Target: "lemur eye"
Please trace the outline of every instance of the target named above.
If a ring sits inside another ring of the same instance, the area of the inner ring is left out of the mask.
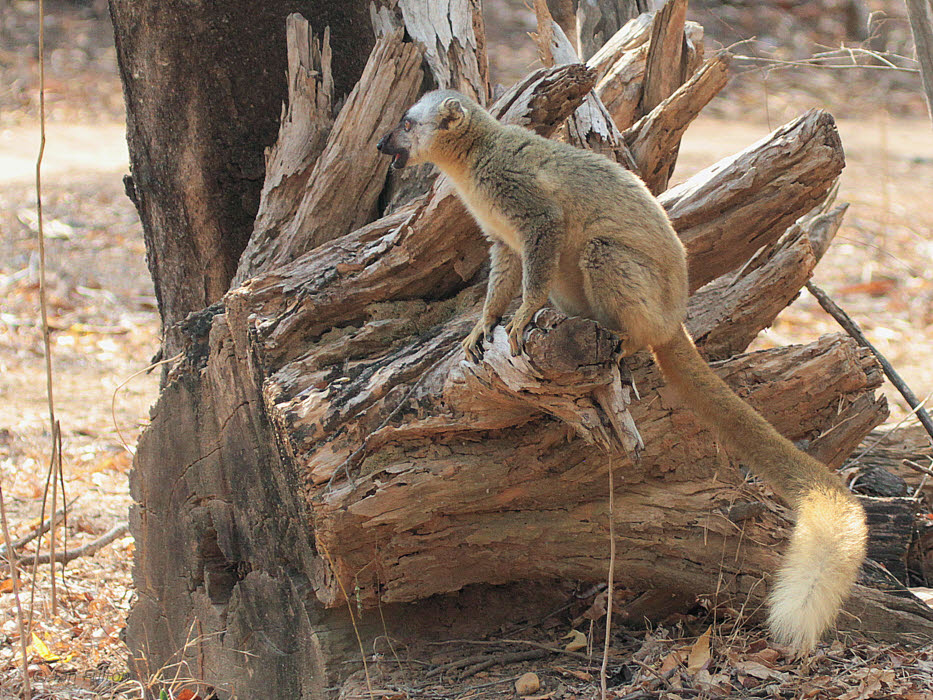
[[[403,122],[403,127],[404,131],[409,132],[412,128],[413,124],[411,120],[406,118]]]

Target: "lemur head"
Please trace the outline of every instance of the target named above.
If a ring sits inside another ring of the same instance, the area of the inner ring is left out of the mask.
[[[462,133],[471,120],[471,112],[479,107],[460,93],[450,90],[437,90],[427,93],[405,113],[398,125],[380,140],[377,147],[380,152],[393,156],[392,167],[397,170],[410,163],[436,162],[443,157],[445,146]]]

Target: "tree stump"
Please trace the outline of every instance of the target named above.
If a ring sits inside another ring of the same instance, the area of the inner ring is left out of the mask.
[[[616,581],[688,604],[703,595],[761,603],[787,537],[787,511],[758,483],[747,480],[661,380],[648,354],[635,356],[621,372],[614,359],[619,340],[595,323],[543,309],[527,335],[527,357],[511,358],[501,327],[480,363],[467,362],[459,345],[481,310],[487,244],[446,181],[425,175],[424,193],[382,215],[378,192],[387,164],[374,156],[373,141],[416,94],[423,65],[436,84],[460,78],[487,95],[485,56],[476,2],[450,0],[439,23],[436,3],[399,1],[374,6],[374,25],[382,32],[355,91],[332,120],[326,34],[320,44],[304,19],[289,18],[289,97],[276,144],[268,154],[263,199],[233,288],[218,303],[188,317],[179,328],[186,354],[172,369],[140,443],[131,480],[138,597],[128,623],[128,642],[141,676],[174,663],[217,689],[219,696],[325,698],[352,669],[377,635],[430,639],[486,633],[504,623],[532,619],[562,596],[557,581],[601,582],[606,576],[610,516],[618,539]],[[496,117],[551,136],[568,120],[597,116],[652,180],[689,252],[692,291],[688,326],[717,372],[784,434],[835,467],[888,412],[876,390],[883,378],[873,358],[846,336],[827,336],[807,345],[744,354],[747,345],[793,299],[822,256],[844,212],[825,203],[845,160],[831,115],[811,111],[745,150],[664,192],[679,136],[721,82],[720,56],[698,73],[683,73],[664,95],[625,97],[649,111],[639,123],[621,123],[600,94],[601,69],[624,61],[634,29],[656,26],[642,16],[623,27],[591,64],[561,63],[530,74],[490,106]],[[858,586],[840,626],[881,638],[895,638],[906,622],[919,634],[933,633],[933,613],[918,602],[866,586]],[[466,27],[437,51],[425,28]],[[682,24],[666,45],[688,46],[691,30]],[[617,474],[614,513],[608,510],[607,470]]]

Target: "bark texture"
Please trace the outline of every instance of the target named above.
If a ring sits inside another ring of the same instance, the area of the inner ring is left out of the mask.
[[[330,26],[336,49],[332,58],[335,93],[343,96],[356,84],[369,49],[367,3],[358,0],[342,3],[301,0],[259,5],[241,0],[207,5],[170,0],[114,0],[111,6],[118,60],[127,108],[127,130],[132,176],[127,183],[143,222],[150,271],[154,281],[164,332],[163,353],[170,357],[182,348],[182,339],[174,325],[191,313],[218,301],[228,289],[254,225],[263,178],[263,150],[274,142],[279,109],[286,92],[285,18],[295,10],[313,18],[317,27]]]
[[[930,117],[933,121],[933,2],[929,0],[907,0],[906,3],[918,61],[920,65],[921,76]]]

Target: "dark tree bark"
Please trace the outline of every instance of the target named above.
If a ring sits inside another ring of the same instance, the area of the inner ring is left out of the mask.
[[[192,3],[179,0],[112,0],[111,9],[118,60],[127,108],[127,130],[132,176],[127,182],[128,193],[135,201],[143,224],[149,265],[162,318],[164,356],[173,356],[182,346],[175,323],[217,301],[227,291],[252,230],[264,174],[263,151],[275,141],[281,106],[286,93],[285,17],[296,10],[311,18],[320,32],[329,25],[334,48],[333,71],[336,96],[346,95],[358,80],[373,42],[367,1],[288,0],[272,3],[231,0],[219,3]]]

